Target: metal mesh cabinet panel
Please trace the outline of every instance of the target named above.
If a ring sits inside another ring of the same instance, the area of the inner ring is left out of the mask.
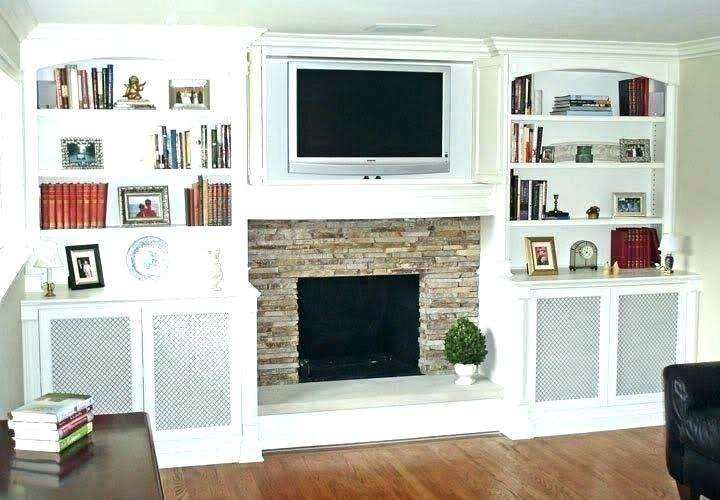
[[[653,294],[620,295],[618,309],[617,382],[616,395],[621,396],[658,393],[662,392],[662,368],[676,361],[678,310],[679,293],[655,293]]]
[[[153,314],[153,340],[155,403],[155,429],[160,430],[226,426],[231,424],[230,362],[229,341],[230,330],[228,313],[201,313],[197,314]]]
[[[127,412],[133,411],[131,341],[132,330],[129,317],[93,317],[85,318],[51,319],[50,327],[52,390],[59,392],[72,392],[93,395],[95,402],[95,412],[101,414]]]
[[[535,401],[542,402],[598,398],[599,388],[599,367],[601,298],[596,296],[574,297],[537,299],[536,357],[536,376]]]

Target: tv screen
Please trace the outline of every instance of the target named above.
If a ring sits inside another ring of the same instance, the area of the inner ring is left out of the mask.
[[[297,158],[442,158],[444,154],[444,73],[439,71],[410,71],[297,68],[296,80]]]

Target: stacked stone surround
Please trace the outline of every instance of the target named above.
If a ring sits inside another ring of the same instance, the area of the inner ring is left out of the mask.
[[[476,273],[480,250],[480,219],[475,217],[455,218],[394,219],[380,220],[252,220],[249,224],[249,261],[251,282],[261,293],[258,303],[258,368],[260,385],[298,383],[298,323],[297,278],[373,275],[419,274],[419,369],[424,374],[444,373],[451,369],[444,356],[444,336],[451,324],[460,317],[470,317],[474,322],[478,312],[478,278]]]

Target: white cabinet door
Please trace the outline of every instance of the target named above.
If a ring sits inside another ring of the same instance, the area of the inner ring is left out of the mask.
[[[528,375],[528,399],[534,402],[534,406],[575,407],[601,405],[606,403],[608,324],[609,290],[600,288],[584,288],[580,289],[540,290],[533,292],[535,298],[529,302],[529,331],[536,334],[529,336],[529,351],[530,369]]]
[[[687,293],[682,285],[652,285],[616,288],[613,292],[611,310],[610,360],[609,373],[610,403],[624,404],[660,401],[662,397],[662,371],[665,366],[684,360],[685,333],[683,328],[685,324]]]
[[[234,411],[233,395],[239,400],[239,385],[235,383],[231,363],[232,358],[237,356],[234,352],[232,338],[232,302],[221,299],[162,302],[143,305],[143,342],[145,370],[145,406],[155,432],[174,432],[179,435],[211,435],[235,427],[234,416],[239,424],[239,411]]]
[[[39,312],[39,324],[41,387],[42,392],[73,392],[92,395],[95,400],[95,411],[100,414],[139,411],[143,408],[141,331],[140,326],[140,308],[133,304],[113,305],[94,304],[57,308],[42,308]]]

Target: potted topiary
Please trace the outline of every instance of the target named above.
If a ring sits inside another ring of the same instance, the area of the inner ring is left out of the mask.
[[[467,318],[460,318],[451,326],[446,335],[445,342],[445,351],[448,362],[453,363],[458,379],[454,382],[459,385],[470,385],[474,383],[473,376],[477,369],[477,365],[481,363],[485,358],[487,353],[485,337],[477,326]]]

